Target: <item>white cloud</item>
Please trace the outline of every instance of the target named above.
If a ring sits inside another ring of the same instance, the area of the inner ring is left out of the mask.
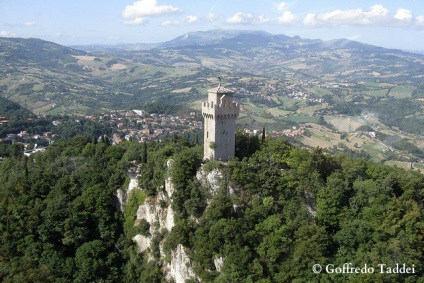
[[[304,18],[303,23],[308,26],[313,26],[317,25],[316,14],[312,13],[308,13],[306,17]]]
[[[278,11],[282,11],[286,8],[287,4],[284,2],[280,2],[282,3],[279,3],[277,7]]]
[[[15,36],[10,32],[4,31],[0,31],[0,36],[5,37]]]
[[[138,17],[140,18],[136,18],[132,20],[126,21],[124,21],[124,24],[129,25],[138,25],[145,24],[147,22],[146,18],[144,18]]]
[[[226,22],[230,24],[263,24],[269,22],[269,19],[262,15],[258,16],[256,16],[250,13],[245,13],[239,12],[228,18],[227,18]]]
[[[198,20],[197,16],[187,16],[184,20],[184,22],[188,24],[192,24],[198,21]]]
[[[197,22],[198,21],[198,17],[196,16],[188,16],[183,19],[184,20],[178,21],[166,21],[162,22],[161,26],[171,26],[188,25],[193,24]]]
[[[15,28],[16,28],[33,27],[37,25],[37,22],[33,21],[26,21],[28,22],[13,23],[5,24],[5,26]]]
[[[36,22],[34,21],[30,21],[32,22],[25,22],[23,25],[27,27],[31,27],[36,26]]]
[[[418,16],[417,18],[416,16],[415,24],[419,27],[424,27],[424,16]]]
[[[402,9],[398,9],[394,17],[396,19],[402,21],[410,22],[413,18],[412,11],[406,9],[400,8]]]
[[[216,14],[213,12],[209,12],[207,16],[206,15],[206,20],[210,21],[214,21],[219,19],[220,17]]]
[[[262,15],[258,16],[253,22],[253,24],[264,24],[270,21],[270,19]]]
[[[278,22],[282,24],[292,24],[296,22],[297,20],[297,18],[292,12],[286,11],[278,18]]]
[[[176,22],[171,21],[167,20],[169,21],[165,21],[160,24],[163,26],[172,26],[177,25]]]
[[[252,20],[253,16],[252,14],[248,13],[247,14],[245,13],[238,12],[226,20],[227,23],[234,24],[247,24]]]
[[[389,13],[388,9],[381,5],[374,5],[368,10],[361,9],[347,10],[336,10],[325,13],[319,14],[309,13],[304,19],[304,24],[311,26],[334,25],[348,24],[361,25],[366,25],[381,24],[388,21],[389,19],[388,15]]]
[[[156,0],[138,0],[131,5],[127,5],[124,10],[122,14],[123,18],[142,18],[148,16],[159,16],[167,14],[176,13],[183,11],[178,8],[171,5],[158,5]]]

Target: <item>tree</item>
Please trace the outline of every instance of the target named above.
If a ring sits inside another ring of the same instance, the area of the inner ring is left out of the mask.
[[[77,249],[75,258],[76,270],[75,278],[75,282],[101,282],[107,278],[107,257],[106,248],[103,242],[99,240],[95,240],[90,242],[86,242]]]

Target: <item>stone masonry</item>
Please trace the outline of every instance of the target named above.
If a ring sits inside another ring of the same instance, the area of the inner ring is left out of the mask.
[[[219,83],[219,86],[208,90],[208,101],[202,103],[202,112],[204,119],[204,159],[211,159],[223,161],[225,162],[234,157],[235,149],[235,122],[239,115],[240,111],[240,105],[233,101],[233,92],[230,90],[223,87]]]

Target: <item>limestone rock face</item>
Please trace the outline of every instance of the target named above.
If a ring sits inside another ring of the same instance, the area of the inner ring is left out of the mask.
[[[162,192],[159,192],[156,197],[146,199],[144,204],[139,207],[136,214],[136,221],[139,221],[143,219],[150,224],[150,236],[137,235],[132,239],[138,244],[140,252],[150,252],[152,240],[152,235],[157,234],[165,229],[170,232],[174,226],[174,212],[172,209],[172,196],[175,190],[174,186],[170,177],[165,179],[165,185]],[[196,278],[196,277],[192,269],[190,260],[183,246],[180,243],[175,250],[171,252],[171,261],[167,264],[164,270],[165,276],[168,280],[177,283],[184,283],[186,280]],[[161,257],[164,257],[163,247],[163,243],[160,243],[160,249]],[[172,160],[168,160],[167,164],[168,170],[172,165]],[[153,256],[149,253],[148,258],[153,261]]]
[[[127,192],[128,191],[129,192],[134,189],[137,188],[138,188],[139,185],[137,177],[139,175],[128,174],[128,175],[130,178],[130,182],[128,188]]]
[[[144,204],[139,206],[136,215],[136,219],[140,220],[144,219],[146,221],[150,224],[150,234],[153,235],[157,230],[160,231],[165,228],[169,231],[171,231],[174,225],[174,213],[171,207],[171,199],[173,191],[174,191],[173,184],[168,177],[165,183],[165,191],[168,196],[161,192],[156,198],[147,198]],[[137,235],[134,239],[139,245],[141,252],[145,251],[150,244],[151,237],[147,237],[142,235]],[[159,226],[156,225],[158,222]]]
[[[163,233],[165,229],[170,233],[174,225],[174,212],[172,208],[172,197],[175,191],[174,185],[170,176],[165,178],[164,185],[155,197],[149,197],[145,199],[144,204],[140,205],[136,213],[136,223],[144,220],[150,224],[149,236],[139,234],[132,238],[137,244],[139,248],[139,252],[143,252],[147,254],[148,260],[158,260],[158,258],[154,258],[152,244],[155,243],[154,238]],[[163,241],[159,243],[160,256],[160,260],[163,261],[162,270],[167,281],[178,283],[185,283],[186,280],[193,279],[201,282],[194,272],[187,248],[180,244],[170,254],[167,254],[167,261],[164,261],[165,255]],[[212,195],[217,194],[219,189],[225,184],[225,179],[222,171],[219,167],[211,170],[207,170],[202,166],[196,174],[196,178],[205,189]],[[118,190],[117,195],[120,204],[119,208],[123,209],[124,205],[128,200],[130,190],[139,189],[137,178],[141,170],[127,172],[130,179],[129,185],[127,190]],[[224,263],[224,257],[215,257],[213,261],[216,269],[219,273]],[[173,164],[172,160],[168,160],[167,165],[169,171]],[[230,193],[234,193],[233,189],[229,188]]]
[[[223,180],[223,176],[220,170],[216,169],[214,169],[210,172],[206,172],[203,168],[197,172],[196,177],[197,179],[204,187],[209,188],[211,193],[213,194],[217,193],[219,188],[222,184]]]
[[[165,227],[170,232],[174,224],[174,213],[170,206],[166,207],[161,207],[158,203],[159,198],[155,198],[151,199],[146,199],[145,204],[140,206],[137,211],[137,219],[139,220],[143,219],[147,221],[150,225],[150,232],[152,235],[155,231],[154,223],[159,223],[159,232]]]
[[[139,168],[137,167],[133,168],[133,167],[129,170],[128,171],[127,176],[129,177],[130,181],[128,187],[129,188],[122,189],[118,189],[116,192],[116,196],[117,200],[116,203],[116,207],[119,212],[123,212],[124,206],[128,201],[128,197],[131,190],[139,188],[138,187],[138,178]]]
[[[176,250],[171,252],[171,262],[172,263],[168,264],[169,271],[167,275],[167,280],[173,279],[177,283],[184,283],[186,280],[196,278],[196,277],[191,267],[191,262],[186,252],[185,251],[183,245],[179,244],[176,249]]]
[[[123,212],[124,208],[124,204],[127,203],[128,199],[128,195],[126,191],[121,189],[118,189],[116,192],[116,201],[115,205],[117,209],[119,212]]]
[[[221,272],[221,269],[224,263],[224,261],[223,257],[215,257],[214,259],[214,263],[215,267],[218,272]]]
[[[304,196],[306,201],[305,205],[304,205],[310,214],[314,217],[316,217],[316,202],[315,198],[313,194],[307,191],[304,191]]]
[[[141,252],[146,251],[150,246],[151,242],[151,238],[150,237],[146,237],[142,235],[138,234],[133,239],[138,245],[140,253]]]

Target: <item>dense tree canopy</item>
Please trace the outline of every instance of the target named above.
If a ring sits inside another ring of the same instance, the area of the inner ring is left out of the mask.
[[[345,155],[332,156],[325,154],[319,148],[311,151],[294,147],[281,139],[265,141],[251,157],[233,161],[221,168],[227,182],[211,199],[208,206],[197,222],[190,221],[190,217],[184,222],[185,230],[178,225],[170,233],[170,239],[181,238],[190,249],[195,271],[204,282],[378,282],[421,282],[423,270],[419,263],[423,260],[423,247],[422,236],[424,231],[422,207],[424,179],[421,173],[366,162],[362,159],[353,160]],[[373,274],[327,274],[325,267],[330,264],[341,268],[345,262],[357,267],[370,266],[376,270]],[[380,264],[394,268],[399,263],[414,268],[414,274],[402,274],[380,273]],[[325,269],[320,275],[312,271],[313,264],[321,264]],[[223,265],[218,272],[214,260],[223,259]]]
[[[424,225],[423,218],[424,178],[421,173],[372,163],[342,155],[331,156],[318,149],[311,151],[295,147],[281,139],[258,140],[238,137],[238,145],[245,143],[252,144],[251,150],[240,153],[241,158],[225,163],[213,161],[202,162],[202,147],[190,144],[184,139],[174,138],[162,143],[147,143],[125,142],[116,147],[104,142],[92,143],[90,138],[77,137],[65,142],[59,142],[49,146],[45,152],[26,157],[18,154],[0,160],[0,280],[4,282],[165,282],[161,266],[170,260],[169,253],[179,244],[184,244],[197,276],[204,282],[423,282],[423,277]],[[172,207],[175,213],[175,225],[171,231],[150,235],[150,224],[143,220],[134,226],[137,208],[148,198],[154,199],[159,192],[164,192],[164,182],[170,176],[176,189],[172,197]],[[115,192],[128,184],[127,169],[135,164],[140,164],[140,190],[131,191],[124,213],[119,213],[115,206]],[[328,274],[324,268],[328,265],[341,268],[345,262],[357,267],[370,266],[376,269],[373,274]],[[196,177],[198,170],[221,172],[219,188],[212,190]],[[414,267],[414,274],[379,273],[379,263],[393,268],[398,264]],[[150,251],[140,253],[131,238],[138,234],[153,237]],[[315,263],[324,266],[322,274],[315,274],[312,269]]]

